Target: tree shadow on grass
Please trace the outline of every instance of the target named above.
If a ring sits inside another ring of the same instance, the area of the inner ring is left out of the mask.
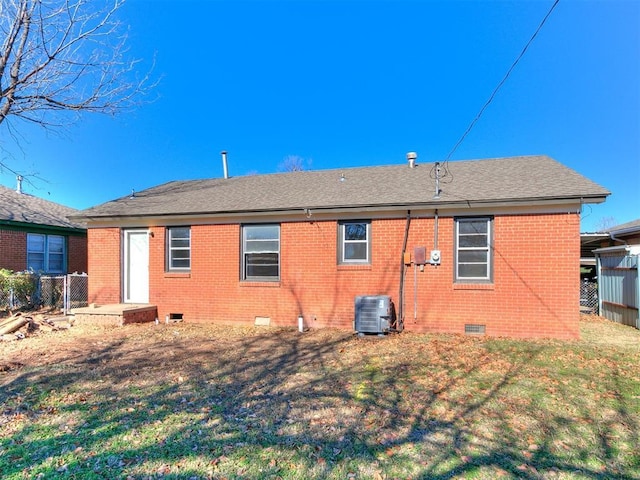
[[[322,330],[301,334],[289,329],[248,329],[226,335],[221,328],[211,337],[204,336],[193,326],[162,327],[165,334],[142,343],[126,338],[91,346],[84,355],[76,353],[55,364],[25,366],[0,378],[4,439],[0,441],[3,477],[118,478],[347,478],[350,473],[360,478],[418,478],[495,477],[546,478],[563,475],[581,478],[633,478],[632,452],[623,452],[610,440],[615,435],[638,441],[636,410],[623,398],[608,399],[613,411],[604,419],[583,422],[594,410],[587,400],[564,413],[546,391],[536,398],[524,399],[517,388],[526,383],[530,392],[539,379],[532,378],[526,368],[546,351],[534,343],[510,357],[489,352],[481,339],[400,335],[381,338],[358,338],[348,333]]]

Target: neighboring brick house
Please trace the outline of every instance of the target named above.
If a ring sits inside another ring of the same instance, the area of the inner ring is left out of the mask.
[[[87,271],[87,231],[84,222],[68,218],[80,211],[21,192],[22,191],[20,179],[17,190],[13,190],[0,185],[0,268],[11,270],[16,272],[29,270],[49,274],[62,274]]]
[[[547,156],[520,157],[451,162],[447,165],[415,164],[298,172],[216,179],[171,182],[82,211],[79,218],[87,222],[89,245],[89,301],[98,304],[132,302],[156,304],[159,317],[172,316],[186,321],[249,324],[270,318],[270,325],[295,326],[301,314],[307,327],[353,328],[356,295],[390,295],[401,320],[396,327],[415,332],[483,332],[491,336],[577,338],[579,334],[580,211],[584,203],[602,203],[610,192]]]

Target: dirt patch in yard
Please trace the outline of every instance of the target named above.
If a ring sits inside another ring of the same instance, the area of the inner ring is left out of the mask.
[[[3,361],[10,358],[19,364],[38,365],[81,359],[92,355],[107,344],[120,344],[125,339],[131,347],[127,354],[118,356],[123,361],[128,362],[137,355],[142,355],[139,347],[144,345],[159,357],[175,354],[176,345],[180,345],[181,351],[202,348],[201,342],[206,346],[214,337],[219,342],[241,342],[252,336],[274,336],[286,341],[295,338],[296,342],[303,338],[303,343],[320,343],[351,340],[376,343],[381,339],[376,336],[359,338],[349,331],[329,329],[319,330],[302,334],[293,329],[281,329],[265,327],[232,327],[207,324],[192,324],[179,322],[170,324],[133,324],[120,327],[76,323],[54,331],[50,329],[37,329],[28,333],[25,339],[0,342]],[[615,323],[596,315],[581,315],[581,343],[602,346],[615,346],[634,350],[640,348],[640,330]],[[391,335],[384,338],[387,344],[397,342],[398,336]],[[118,366],[118,359],[111,360],[113,368]],[[47,314],[35,313],[35,319]],[[415,335],[419,338],[426,338],[421,335]]]

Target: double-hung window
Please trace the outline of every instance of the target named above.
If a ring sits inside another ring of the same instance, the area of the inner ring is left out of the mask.
[[[66,269],[66,244],[64,236],[57,235],[31,234],[27,234],[27,269],[37,272],[58,273],[65,273]]]
[[[455,261],[455,280],[465,282],[488,282],[492,280],[492,253],[491,246],[492,220],[488,217],[475,217],[471,218],[456,218],[455,223],[455,238],[456,242]]]
[[[171,227],[167,228],[167,271],[189,271],[191,264],[191,229],[188,227]]]
[[[276,224],[261,224],[259,225],[244,225],[242,228],[242,280],[263,281],[278,281],[280,277],[280,225]]]
[[[339,229],[338,262],[341,264],[371,264],[371,225],[369,221],[346,221],[339,223]]]

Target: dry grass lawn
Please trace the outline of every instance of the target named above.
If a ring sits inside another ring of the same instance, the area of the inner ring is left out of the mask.
[[[0,343],[0,470],[2,479],[44,478],[205,479],[309,479],[590,478],[640,479],[640,331],[593,317],[583,317],[581,341],[520,341],[467,336],[406,334],[359,338],[351,333],[329,329],[300,333],[292,329],[256,328],[228,328],[184,323],[103,328],[77,325],[65,332],[37,333],[23,340]]]

